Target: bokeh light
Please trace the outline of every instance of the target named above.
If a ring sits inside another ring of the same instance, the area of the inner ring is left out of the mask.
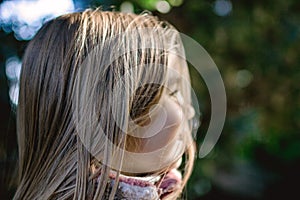
[[[13,32],[16,39],[19,40],[28,40],[32,39],[37,32],[45,22],[60,15],[70,12],[75,10],[74,4],[72,0],[38,0],[34,1],[18,0],[14,0],[10,1],[5,1],[0,4],[0,26],[6,33]],[[9,95],[10,99],[13,104],[17,105],[18,101],[19,87],[19,80],[21,68],[21,61],[16,57],[11,57],[6,60],[5,70],[6,68],[6,75],[9,80]]]
[[[239,70],[236,75],[236,85],[241,88],[245,88],[246,87],[250,84],[253,79],[253,74],[249,71],[245,69],[241,70]]]
[[[0,26],[5,32],[9,32],[13,31],[17,40],[30,40],[40,28],[44,22],[49,20],[55,17],[65,13],[74,11],[75,8],[72,0],[38,0],[34,1],[22,0],[14,0],[10,1],[5,1],[0,4]]]
[[[15,105],[19,104],[18,103],[19,89],[19,84],[21,69],[21,62],[19,58],[15,56],[14,56],[12,57],[11,57],[6,60],[5,69],[6,75],[9,81],[9,97],[11,102]]]
[[[11,81],[19,80],[20,76],[21,66],[21,62],[18,58],[14,56],[15,57],[11,57],[7,59],[6,64],[6,74],[7,78]]]
[[[183,1],[184,0],[169,0],[168,2],[173,6],[178,6],[182,5]]]
[[[159,11],[161,13],[166,13],[170,12],[171,8],[170,4],[166,1],[159,1],[156,3],[156,7],[157,11]]]
[[[134,7],[132,3],[127,1],[123,2],[120,6],[120,11],[126,13],[133,13],[134,11]]]
[[[215,0],[214,9],[215,13],[220,16],[225,16],[229,14],[232,10],[232,5],[231,1],[227,0],[217,0],[216,2]]]

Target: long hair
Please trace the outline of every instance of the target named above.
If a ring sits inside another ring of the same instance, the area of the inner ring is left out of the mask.
[[[17,130],[19,150],[18,186],[14,199],[103,199],[109,179],[110,170],[116,170],[117,176],[122,172],[124,161],[124,150],[135,144],[130,142],[127,134],[130,121],[143,122],[151,106],[158,102],[164,89],[163,85],[167,80],[168,51],[177,51],[171,47],[178,46],[182,48],[178,35],[172,26],[148,14],[139,15],[87,10],[83,12],[64,15],[46,23],[28,45],[23,59],[20,86],[19,102],[17,110]],[[179,196],[191,172],[193,164],[194,146],[187,144],[184,150],[188,156],[185,173],[181,188],[173,194],[173,199]],[[118,186],[116,183],[110,195],[112,199]],[[189,103],[190,94],[186,94]],[[187,138],[191,137],[189,132]]]

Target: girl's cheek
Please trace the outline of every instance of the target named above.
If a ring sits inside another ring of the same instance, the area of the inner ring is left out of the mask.
[[[195,115],[195,110],[193,106],[192,105],[188,105],[186,109],[186,116],[188,120],[193,118]]]
[[[145,138],[141,138],[128,135],[128,145],[126,150],[133,152],[137,152],[142,153],[151,152],[162,148],[171,142],[180,132],[182,123],[184,122],[183,117],[183,112],[181,106],[172,99],[167,97],[162,104],[162,112],[157,112],[154,117],[152,115],[150,124],[146,126],[148,130],[145,130],[145,127],[141,127],[142,130],[135,130],[143,133],[148,135],[147,131],[152,131],[157,129],[155,121],[164,121],[164,125],[153,135],[153,133],[149,134],[154,136]]]

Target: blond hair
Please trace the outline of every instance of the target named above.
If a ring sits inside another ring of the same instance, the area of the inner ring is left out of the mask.
[[[159,100],[166,78],[168,58],[167,54],[170,47],[180,45],[180,39],[174,32],[174,27],[148,14],[139,15],[87,10],[83,12],[64,15],[46,23],[29,44],[24,55],[21,76],[19,102],[17,110],[17,128],[19,151],[19,184],[14,199],[103,199],[108,182],[110,167],[114,154],[115,146],[125,149],[127,136],[126,131],[130,119],[143,119],[149,108]],[[186,150],[188,157],[182,187],[171,196],[175,198],[179,196],[191,172],[193,164],[194,145],[187,145]],[[86,141],[93,141],[97,137],[97,144],[86,145]],[[123,159],[115,170],[120,173]],[[113,200],[116,185],[109,197]],[[99,175],[100,179],[95,179],[95,174]],[[150,33],[144,29],[155,30]],[[102,134],[97,134],[100,129]]]

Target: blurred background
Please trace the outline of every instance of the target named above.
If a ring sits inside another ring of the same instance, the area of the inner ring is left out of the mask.
[[[0,0],[0,199],[11,199],[15,190],[11,180],[17,159],[17,143],[15,125],[15,112],[18,96],[18,83],[21,67],[21,60],[26,45],[45,21],[65,13],[79,11],[85,8],[102,6],[104,10],[113,10],[139,13],[146,9],[163,19],[169,21],[182,32],[193,38],[204,47],[214,60],[222,75],[226,88],[228,101],[227,110],[227,117],[222,135],[214,149],[207,157],[196,160],[194,171],[185,192],[186,199],[197,200],[244,200],[293,199],[298,196],[300,175],[300,59],[300,1],[294,0],[251,0],[132,0],[123,1],[113,0],[91,0],[87,1],[73,0],[14,0],[6,1]],[[210,116],[210,100],[207,89],[202,79],[191,67],[192,84],[199,98],[202,122],[197,135],[197,146],[199,147],[208,127]]]

